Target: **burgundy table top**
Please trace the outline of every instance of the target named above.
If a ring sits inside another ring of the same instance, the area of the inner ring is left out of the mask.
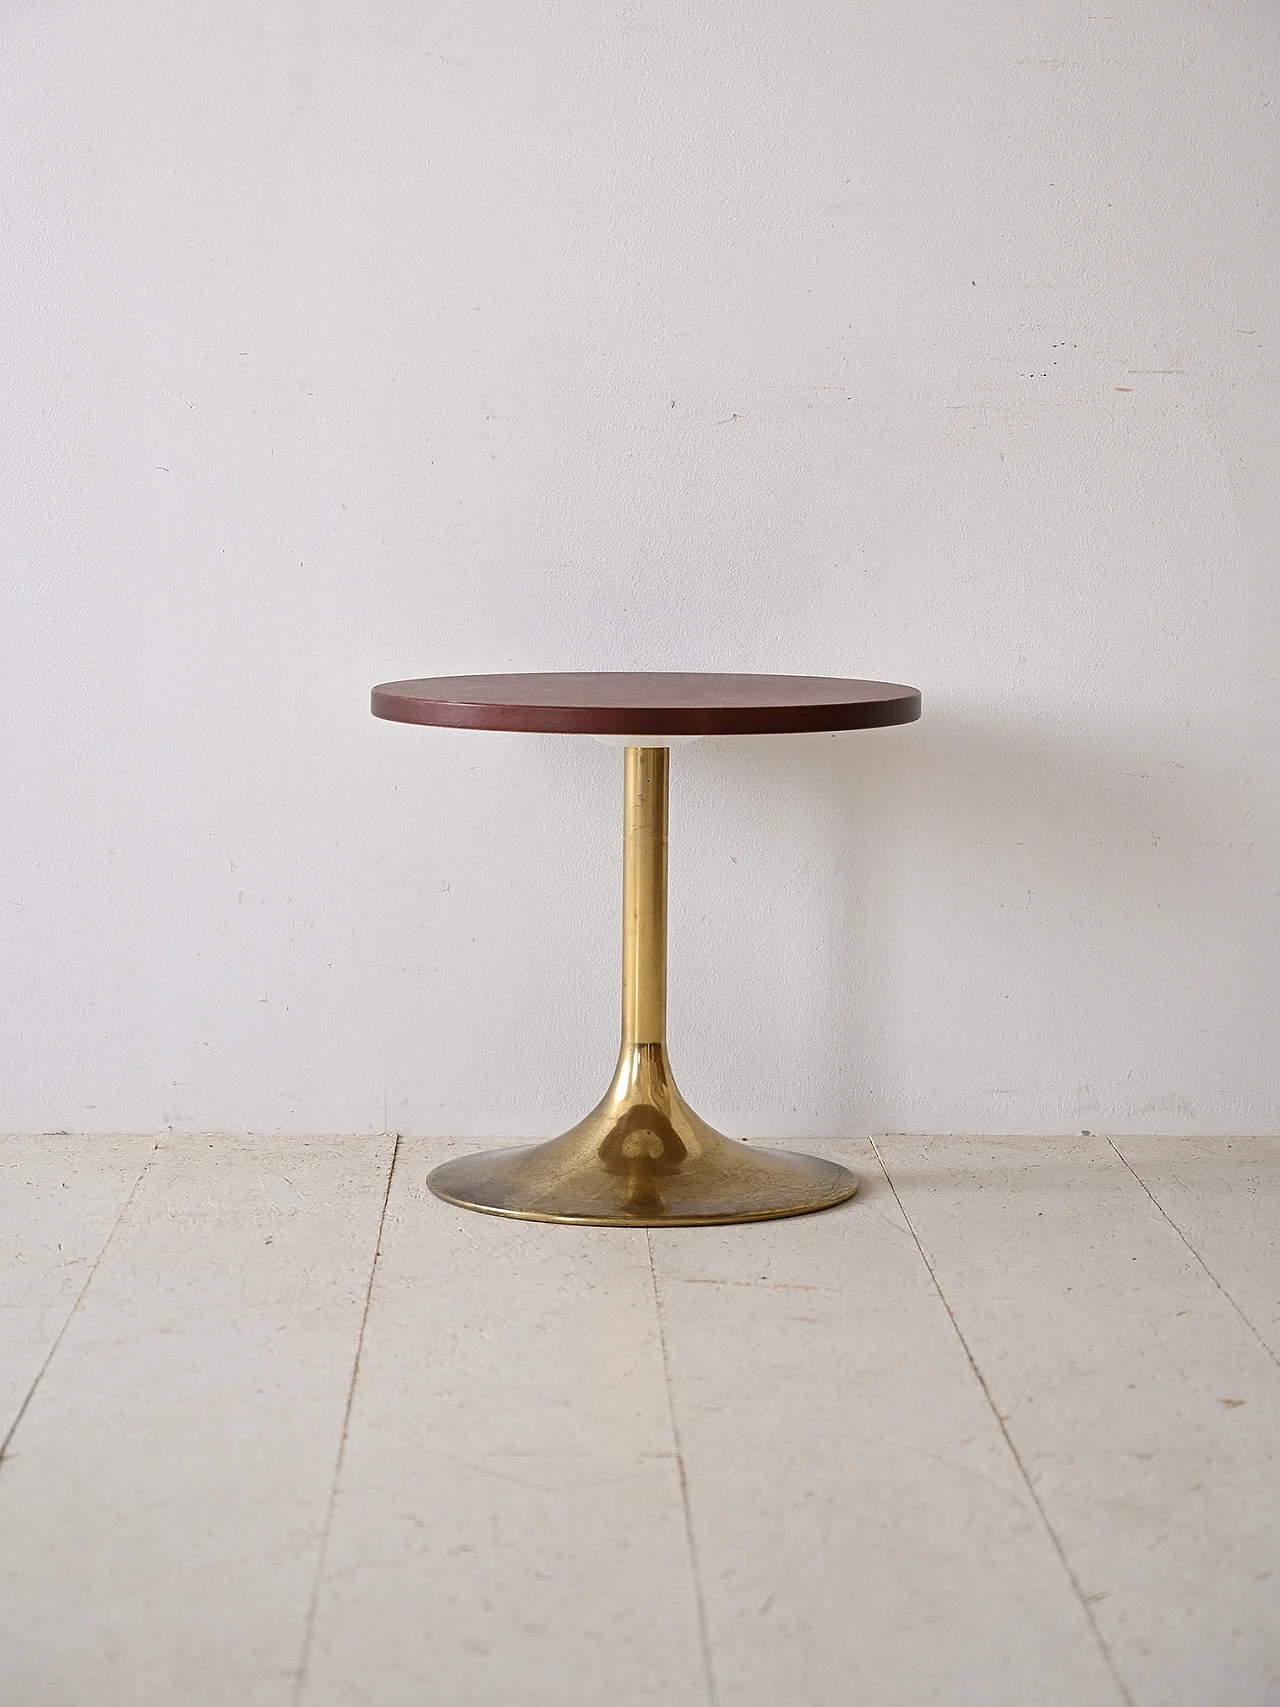
[[[639,735],[719,735],[844,730],[910,723],[920,717],[921,698],[917,689],[894,683],[801,676],[682,673],[539,673],[443,677],[384,683],[372,690],[372,712],[380,718],[427,725],[533,732]]]

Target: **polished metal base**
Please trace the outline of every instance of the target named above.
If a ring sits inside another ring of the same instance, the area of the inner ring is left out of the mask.
[[[536,1146],[492,1151],[455,1159],[434,1170],[427,1181],[435,1195],[463,1207],[522,1219],[617,1226],[706,1225],[782,1217],[831,1207],[856,1193],[858,1177],[838,1164],[810,1156],[760,1148],[718,1134],[688,1107],[672,1082],[662,1045],[648,1044],[625,1051],[609,1091],[597,1108],[567,1134]]]
[[[427,1181],[437,1196],[462,1207],[523,1219],[608,1225],[652,1226],[729,1223],[780,1217],[827,1208],[854,1195],[857,1177],[834,1162],[754,1147],[717,1133],[690,1109],[675,1087],[666,1058],[667,840],[669,753],[665,747],[630,746],[626,749],[623,874],[622,1046],[611,1087],[595,1110],[563,1136],[530,1148],[501,1150],[459,1158],[436,1169]]]

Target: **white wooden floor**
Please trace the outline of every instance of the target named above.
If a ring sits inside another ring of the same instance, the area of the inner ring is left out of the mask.
[[[853,1161],[865,1183],[855,1202],[816,1217],[664,1234],[508,1222],[446,1208],[425,1189],[428,1168],[458,1146],[409,1139],[50,1138],[0,1140],[0,1700],[4,1707],[471,1707],[951,1707],[1275,1707],[1280,1701],[1280,1140],[893,1140],[808,1147]]]

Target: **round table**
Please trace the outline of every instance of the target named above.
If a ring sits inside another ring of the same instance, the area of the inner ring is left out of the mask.
[[[809,1212],[839,1203],[857,1191],[857,1176],[832,1161],[747,1144],[716,1132],[689,1107],[674,1084],[666,1053],[667,835],[670,744],[703,736],[851,730],[907,723],[920,717],[920,692],[901,684],[799,676],[679,673],[541,673],[432,678],[381,684],[372,691],[372,712],[380,718],[433,726],[596,735],[625,746],[621,1051],[613,1079],[599,1105],[570,1131],[545,1143],[460,1157],[434,1170],[427,1181],[438,1196],[462,1207],[525,1219],[608,1225],[652,1226],[738,1222]]]

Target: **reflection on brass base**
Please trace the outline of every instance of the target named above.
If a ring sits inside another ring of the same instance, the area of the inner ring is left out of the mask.
[[[722,1136],[690,1110],[673,1083],[661,1044],[641,1044],[625,1049],[612,1085],[600,1105],[568,1133],[543,1144],[461,1157],[433,1170],[428,1182],[435,1195],[460,1206],[524,1219],[609,1225],[654,1226],[727,1223],[786,1216],[826,1208],[851,1197],[857,1189],[857,1176],[837,1164],[813,1157],[759,1148]]]

